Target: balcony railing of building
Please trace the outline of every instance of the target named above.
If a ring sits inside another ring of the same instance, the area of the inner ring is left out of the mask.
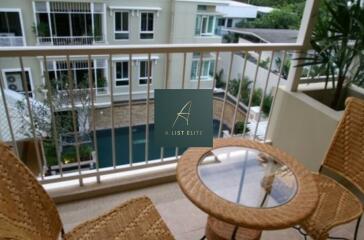
[[[25,42],[24,37],[20,36],[1,36],[0,34],[0,47],[7,47],[24,46],[25,44]]]
[[[54,36],[50,37],[38,37],[38,41],[40,45],[55,45],[53,46],[62,45],[91,45],[96,43],[100,43],[104,42],[104,37],[102,36],[95,36],[97,37],[91,36],[65,36],[61,37]]]
[[[271,60],[277,53],[283,62],[288,55],[298,55],[307,50],[307,34],[312,26],[312,9],[317,8],[317,1],[309,0],[306,5],[298,42],[293,44],[176,44],[97,46],[39,47],[9,48],[0,50],[0,61],[5,61],[10,58],[18,60],[18,67],[21,72],[21,83],[25,93],[23,98],[14,107],[13,100],[8,95],[3,76],[0,74],[2,110],[0,137],[12,145],[15,154],[27,161],[36,158],[33,171],[40,181],[44,184],[75,180],[82,186],[85,179],[95,178],[99,182],[109,174],[161,165],[176,162],[183,149],[156,148],[153,142],[153,110],[154,89],[210,88],[215,93],[214,102],[215,137],[234,136],[247,137],[267,143],[267,133],[279,86],[283,81],[283,65],[273,67],[273,61],[265,68],[256,63],[252,68],[247,60],[253,54],[258,56],[257,63],[260,63],[262,55],[268,54]],[[45,96],[29,97],[29,87],[26,81],[26,64],[31,58],[41,59],[43,81]],[[54,57],[63,57],[67,66],[63,98],[67,98],[67,104],[59,104],[57,100],[59,93],[47,62]],[[108,79],[107,90],[101,101],[97,94],[95,78],[92,62],[99,56],[107,56]],[[124,88],[124,99],[120,101],[118,87],[114,83],[114,68],[113,59],[116,55],[127,59],[127,84]],[[146,59],[144,89],[142,93],[133,91],[133,86],[138,84],[133,79],[134,70],[133,57],[143,55]],[[78,83],[74,79],[72,59],[81,57],[87,61],[86,84],[81,91],[74,87]],[[291,67],[287,82],[288,88],[294,91],[297,87],[302,69]],[[159,55],[163,60],[162,76],[152,78],[152,55]],[[232,68],[238,56],[245,58],[241,67],[242,76],[232,82]],[[217,72],[222,68],[227,75],[225,88],[217,88]],[[198,56],[196,79],[191,78],[191,58]],[[264,113],[262,109],[265,97],[271,94],[272,102],[270,109]],[[261,94],[257,102],[253,104],[254,93],[259,81],[261,88]],[[243,90],[243,81],[251,71],[251,87]],[[204,56],[214,57],[213,67],[205,61]],[[207,65],[212,78],[208,80],[202,78],[206,71]],[[86,92],[82,105],[78,99],[78,92]],[[228,59],[226,66],[222,66],[222,57]],[[264,121],[264,131],[260,132],[260,124]],[[234,81],[236,91],[230,91]],[[275,81],[271,80],[272,74],[276,76]],[[122,112],[119,107],[124,107]]]
[[[184,149],[155,149],[151,135],[153,130],[152,106],[154,89],[159,88],[211,88],[215,93],[214,107],[215,129],[215,137],[231,135],[247,137],[262,141],[267,141],[267,131],[259,129],[269,125],[270,114],[262,111],[263,101],[270,93],[268,86],[274,85],[272,95],[274,107],[275,94],[282,80],[282,68],[274,70],[272,62],[266,70],[258,65],[253,69],[247,70],[249,52],[258,53],[259,58],[264,54],[280,54],[284,59],[289,53],[303,50],[300,44],[267,44],[263,45],[253,44],[216,44],[192,45],[111,46],[67,47],[67,49],[56,47],[34,47],[0,50],[1,62],[10,57],[18,58],[24,84],[25,72],[24,62],[34,57],[43,59],[43,72],[46,96],[44,101],[29,97],[25,94],[21,109],[23,118],[20,123],[11,112],[13,107],[4,90],[3,78],[1,81],[1,92],[7,128],[2,134],[9,132],[8,142],[12,144],[16,153],[21,155],[18,142],[31,139],[38,167],[36,173],[42,183],[49,183],[77,179],[82,184],[84,178],[95,177],[100,181],[101,176],[117,172],[175,162]],[[157,85],[158,79],[153,79],[153,85],[148,74],[143,99],[137,101],[144,106],[144,123],[141,127],[134,117],[133,108],[139,108],[134,105],[135,97],[132,87],[135,83],[131,79],[130,73],[127,95],[128,99],[122,103],[127,106],[127,113],[122,117],[127,124],[123,129],[118,128],[120,120],[115,118],[120,102],[116,101],[117,90],[115,84],[108,84],[107,100],[100,103],[97,98],[92,65],[93,57],[101,55],[108,56],[108,74],[113,73],[112,56],[123,55],[129,57],[128,72],[133,73],[132,57],[141,54],[145,54],[151,66],[151,55],[158,54],[165,57],[164,76]],[[226,53],[229,59],[228,67],[224,70],[230,79],[232,67],[237,57],[244,56],[246,62],[241,66],[243,75],[238,81],[239,86],[235,96],[230,91],[232,82],[227,80],[225,88],[216,88],[216,78],[207,81],[202,78],[205,56],[215,56],[214,66],[209,70],[216,74],[221,67],[221,58]],[[55,80],[50,78],[50,72],[45,61],[55,56],[64,56],[68,67],[66,89],[60,91],[53,87]],[[75,89],[70,58],[76,56],[86,56],[88,63],[88,85],[81,89]],[[200,53],[196,80],[191,80],[187,64],[193,53]],[[97,122],[100,112],[96,106],[102,104],[104,115],[109,114],[108,129],[98,129]],[[262,94],[257,105],[258,111],[254,113],[253,96],[259,80],[261,82]],[[252,87],[248,90],[242,89],[243,80],[249,70],[253,72]],[[172,60],[182,62],[180,70],[170,72]],[[242,90],[248,96],[245,100],[241,98]],[[19,136],[16,129],[20,127],[23,137]],[[236,127],[238,122],[242,122],[242,129]],[[27,84],[23,85],[25,92],[29,91]],[[62,95],[62,105],[57,99]],[[262,77],[262,70],[268,73]],[[277,75],[272,83],[272,75]],[[68,122],[68,126],[58,127]],[[124,131],[125,135],[120,135],[119,131]],[[142,134],[142,137],[133,136]]]

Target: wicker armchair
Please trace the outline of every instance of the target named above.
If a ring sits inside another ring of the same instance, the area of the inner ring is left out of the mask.
[[[332,178],[322,175],[321,170],[325,169],[347,180],[364,195],[364,101],[354,98],[348,98],[346,102],[346,109],[336,131],[326,156],[320,169],[320,174],[314,174],[318,185],[320,196],[319,204],[317,208],[310,218],[304,221],[301,226],[309,236],[315,239],[320,240],[329,238],[329,231],[334,227],[351,221],[357,219],[357,223],[353,239],[357,239],[358,229],[363,209],[362,203],[354,194]]]
[[[63,239],[75,239],[80,240],[85,239],[89,240],[94,239],[100,240],[105,239],[129,239],[133,240],[140,239],[151,240],[168,239],[174,239],[170,232],[153,205],[149,198],[145,197],[130,200],[102,216],[90,221],[83,223],[68,233],[64,234],[62,223],[54,203],[31,173],[25,166],[10,150],[6,145],[0,143],[0,239],[33,240],[57,240],[61,234]]]

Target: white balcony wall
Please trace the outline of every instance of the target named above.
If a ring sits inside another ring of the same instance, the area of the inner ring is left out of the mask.
[[[231,75],[230,80],[235,79],[241,79],[243,72],[244,61],[245,61],[243,56],[235,54],[232,66]],[[223,68],[223,79],[226,83],[228,76],[227,68],[229,70],[230,59],[231,53],[221,53],[221,63],[218,67],[218,72]],[[257,75],[256,88],[260,88],[264,90],[268,74],[268,70],[262,67],[260,67]],[[245,72],[243,77],[246,77],[251,81],[255,80],[254,79],[257,66],[258,65],[248,60]],[[267,93],[268,95],[277,84],[280,76],[276,73],[271,72],[268,83],[267,88]],[[288,81],[282,78],[280,84],[281,85],[286,85]],[[264,53],[267,55],[271,56],[271,53]],[[274,68],[272,65],[272,71]],[[274,63],[271,64],[274,65]],[[269,63],[268,66],[269,68]]]

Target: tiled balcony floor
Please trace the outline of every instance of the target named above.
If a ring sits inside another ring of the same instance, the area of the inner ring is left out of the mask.
[[[190,202],[183,194],[179,188],[177,183],[169,183],[152,187],[121,193],[69,203],[58,205],[62,220],[65,226],[65,230],[68,231],[78,224],[95,217],[107,211],[125,201],[131,198],[146,195],[150,197],[156,206],[161,215],[177,240],[199,240],[203,235],[207,216]],[[264,240],[295,240],[304,239],[293,229],[286,229],[277,231],[264,231],[262,238]],[[351,223],[335,228],[331,235],[345,237],[352,239],[355,223]],[[358,239],[364,239],[364,225],[362,220]]]

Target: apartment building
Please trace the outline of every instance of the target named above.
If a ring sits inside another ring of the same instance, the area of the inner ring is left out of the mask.
[[[221,43],[221,37],[216,35],[215,31],[218,17],[222,14],[215,10],[217,6],[226,5],[226,0],[158,0],[154,1],[144,0],[129,1],[119,0],[70,1],[62,0],[35,1],[23,0],[5,0],[0,2],[0,47],[43,46],[47,48],[54,46],[67,48],[68,46],[97,45],[153,44],[176,43]],[[148,64],[148,54],[133,54],[131,58],[131,68],[129,68],[129,55],[113,55],[112,59],[107,56],[91,56],[91,67],[96,88],[96,103],[107,105],[110,100],[110,91],[111,87],[114,94],[114,101],[122,101],[128,99],[129,89],[129,78],[131,77],[133,99],[141,99],[145,98],[148,82],[148,73],[150,73],[151,90],[165,87],[167,57],[163,54],[154,54],[150,56],[150,64]],[[41,99],[45,95],[39,89],[45,88],[45,70],[47,70],[51,83],[60,93],[67,88],[68,66],[70,67],[75,89],[80,89],[88,87],[88,56],[71,56],[68,62],[66,56],[47,57],[45,65],[43,56],[36,58],[23,58],[27,87],[32,98]],[[200,77],[202,87],[211,87],[215,63],[215,56],[211,54],[204,55],[200,69],[200,57],[198,53],[186,55],[185,74],[184,84],[186,88],[195,87],[197,78]],[[20,93],[25,91],[21,76],[21,64],[18,59],[1,59],[0,64],[1,74],[5,88]],[[176,76],[173,70],[180,70],[183,63],[183,55],[171,54],[168,58],[170,88],[179,86],[182,81],[182,76]],[[199,73],[201,68],[201,77]]]

